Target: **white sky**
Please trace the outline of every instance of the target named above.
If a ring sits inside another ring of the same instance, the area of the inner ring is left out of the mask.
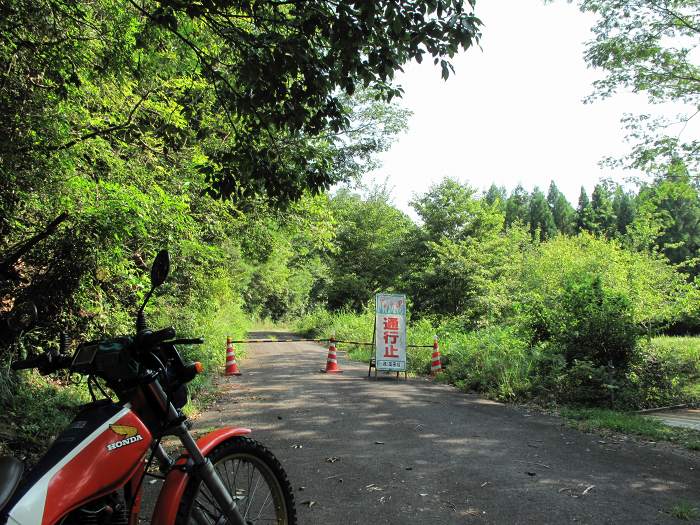
[[[407,212],[409,200],[446,176],[451,176],[484,190],[493,182],[511,189],[520,182],[528,191],[538,185],[545,193],[552,179],[575,207],[582,184],[590,191],[599,179],[610,177],[620,182],[632,172],[601,169],[597,163],[607,155],[619,156],[629,150],[620,121],[624,113],[643,112],[647,107],[644,98],[630,93],[592,104],[583,104],[582,99],[592,92],[592,83],[601,73],[587,68],[583,59],[584,42],[590,39],[594,19],[563,0],[547,5],[541,0],[478,0],[477,13],[484,23],[481,49],[473,48],[452,60],[456,71],[446,83],[440,77],[440,69],[427,59],[421,65],[410,63],[396,79],[406,91],[400,104],[414,112],[408,132],[401,136],[390,151],[379,157],[384,166],[364,178],[366,182],[389,182],[395,204]]]

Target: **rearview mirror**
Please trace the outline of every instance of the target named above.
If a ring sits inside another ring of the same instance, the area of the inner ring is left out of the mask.
[[[7,318],[7,324],[11,331],[16,332],[20,332],[25,331],[31,327],[36,321],[38,316],[36,305],[31,301],[29,302],[23,302],[15,306]]]
[[[156,288],[164,283],[169,273],[170,265],[170,258],[167,250],[160,250],[154,260],[151,270],[151,284],[152,288]]]

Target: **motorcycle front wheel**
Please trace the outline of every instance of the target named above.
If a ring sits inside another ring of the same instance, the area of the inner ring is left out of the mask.
[[[271,452],[260,443],[245,437],[235,437],[220,444],[207,456],[237,504],[239,511],[248,525],[259,524],[296,525],[297,521],[293,492],[283,467]],[[188,483],[179,506],[178,515],[178,525],[226,524],[221,510],[207,487],[198,479],[192,477]]]

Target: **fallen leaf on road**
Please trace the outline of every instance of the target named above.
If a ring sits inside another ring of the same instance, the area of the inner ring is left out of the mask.
[[[477,508],[471,507],[466,510],[466,514],[472,516],[477,516],[481,514],[481,511]]]
[[[413,467],[406,467],[405,470],[409,471],[413,470]]]
[[[379,445],[383,445],[385,443],[381,441],[375,441],[375,444]]]
[[[585,495],[594,488],[595,488],[595,485],[589,485],[582,493],[582,495]]]
[[[299,444],[295,444],[291,445],[291,448],[295,449],[299,449],[303,448],[303,445]]]
[[[535,476],[537,475],[536,472],[527,471],[526,474],[529,476]]]
[[[490,485],[490,482],[487,481],[481,484],[481,488],[486,487],[488,485]]]
[[[340,460],[340,458],[338,457],[333,456],[331,457],[326,458],[326,462],[333,463],[334,463]]]
[[[514,460],[517,462],[523,463],[527,464],[540,466],[547,469],[551,469],[551,466],[547,465],[542,463],[529,461],[521,460]]]
[[[301,486],[297,489],[300,491],[306,490],[305,489],[306,487],[305,486]]]
[[[314,501],[308,500],[301,503],[302,505],[306,505],[310,508],[316,504],[316,502]]]

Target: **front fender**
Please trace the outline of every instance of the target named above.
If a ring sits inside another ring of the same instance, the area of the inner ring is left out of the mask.
[[[173,468],[167,475],[156,504],[151,521],[151,525],[174,525],[181,499],[189,480],[190,474],[178,468]],[[224,427],[208,434],[197,440],[197,444],[205,457],[219,444],[232,437],[246,435],[251,433],[251,429],[228,427]],[[176,465],[184,465],[187,461],[189,455],[185,453],[177,460]]]

